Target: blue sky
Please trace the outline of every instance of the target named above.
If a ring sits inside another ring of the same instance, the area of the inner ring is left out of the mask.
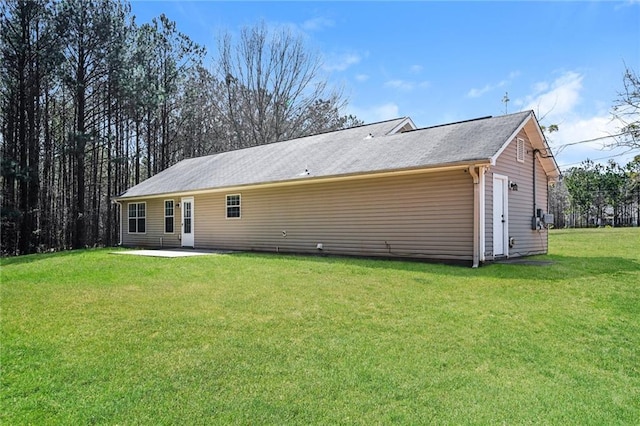
[[[611,121],[610,109],[622,85],[625,63],[640,73],[640,1],[540,2],[501,1],[447,2],[418,1],[408,2],[271,2],[151,1],[133,0],[131,9],[139,24],[163,13],[176,22],[179,30],[207,48],[209,62],[216,57],[218,36],[226,30],[236,35],[241,28],[264,21],[271,27],[286,27],[303,36],[308,49],[322,56],[324,75],[332,85],[341,88],[349,102],[345,113],[352,113],[368,123],[408,115],[421,127],[491,115],[533,109],[543,124],[559,124],[560,131],[551,135],[550,142],[562,169],[588,159],[606,162],[609,156],[623,165],[639,152],[602,149],[603,140],[567,146],[563,145],[615,134],[618,123]],[[510,100],[506,105],[502,101],[507,91]]]

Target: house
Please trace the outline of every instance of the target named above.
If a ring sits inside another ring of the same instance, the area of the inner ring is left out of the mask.
[[[548,247],[547,226],[553,219],[548,213],[548,184],[559,177],[559,171],[532,110],[496,117],[489,117],[419,129],[407,117],[255,147],[184,160],[128,190],[115,199],[121,206],[121,242],[123,246],[209,248],[260,251],[410,258],[467,262],[475,266],[494,259],[546,253]]]

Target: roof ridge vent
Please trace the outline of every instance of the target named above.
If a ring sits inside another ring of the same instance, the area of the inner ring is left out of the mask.
[[[494,118],[494,117],[490,115],[488,116],[480,117],[456,122],[440,124],[422,128],[416,130],[422,130],[431,129],[448,126],[462,124],[476,121],[480,121]],[[514,115],[516,114],[511,114]]]

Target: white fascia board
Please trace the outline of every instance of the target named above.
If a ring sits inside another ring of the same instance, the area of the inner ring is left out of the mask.
[[[557,179],[560,175],[560,171],[554,156],[552,155],[551,150],[543,133],[534,115],[535,131],[540,139],[540,147],[536,147],[541,151],[543,151],[545,155],[542,157],[540,159],[541,164],[547,175],[551,177],[553,180]],[[549,168],[544,166],[549,163]]]
[[[141,200],[197,195],[224,192],[231,193],[235,191],[239,191],[260,188],[268,188],[318,183],[337,182],[393,176],[397,176],[421,174],[466,169],[472,165],[478,166],[483,165],[488,166],[490,162],[474,160],[474,161],[455,163],[444,165],[429,167],[421,167],[405,169],[378,171],[337,176],[308,177],[299,179],[274,182],[265,182],[254,184],[239,185],[223,187],[197,189],[172,192],[151,194],[128,197],[115,197],[114,200],[120,202],[134,202]]]
[[[390,131],[386,135],[391,135],[395,134],[401,129],[408,124],[409,124],[412,130],[416,130],[418,128],[417,127],[410,117],[405,117],[403,120]]]
[[[496,162],[500,155],[504,152],[511,142],[525,126],[529,121],[532,117],[532,111],[522,122],[511,135],[510,135],[497,152],[491,159],[491,165],[494,166]]]
[[[547,153],[551,153],[550,148],[536,118],[532,110],[528,117],[523,120],[523,121],[504,143],[494,156],[491,159],[491,166],[495,165],[497,160],[499,157],[523,128],[529,136],[530,142],[534,148]],[[553,156],[548,156],[539,159],[546,174],[550,176],[554,180],[558,178],[560,174],[557,164]],[[533,133],[531,131],[533,127]]]

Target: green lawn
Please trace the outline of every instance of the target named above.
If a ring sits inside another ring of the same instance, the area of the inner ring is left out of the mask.
[[[2,259],[0,425],[35,424],[457,424],[637,424],[640,420],[640,229],[624,229],[556,230],[550,238],[550,266],[495,264],[478,269],[410,262],[256,254],[239,254],[169,259],[114,255],[108,250],[92,250]]]

